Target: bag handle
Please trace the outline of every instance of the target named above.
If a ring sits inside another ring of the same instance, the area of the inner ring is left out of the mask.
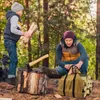
[[[68,75],[73,74],[77,73],[75,74],[77,74],[81,73],[75,64],[72,64],[69,70]]]

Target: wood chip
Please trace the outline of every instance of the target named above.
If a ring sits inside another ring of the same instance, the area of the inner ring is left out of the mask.
[[[58,99],[62,98],[62,96],[58,94],[53,95]]]

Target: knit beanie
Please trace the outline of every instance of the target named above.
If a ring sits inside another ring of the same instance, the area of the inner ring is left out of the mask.
[[[64,32],[63,37],[64,41],[66,38],[70,38],[74,39],[75,35],[74,36],[74,32],[73,32],[69,30],[69,31]]]
[[[15,12],[19,11],[24,10],[23,4],[22,6],[20,3],[16,2],[15,1],[11,7],[11,10]]]

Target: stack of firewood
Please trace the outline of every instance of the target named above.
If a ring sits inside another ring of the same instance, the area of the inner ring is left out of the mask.
[[[38,31],[38,27],[36,23],[34,21],[30,26],[30,27],[28,31],[28,32],[31,36],[31,37],[27,37],[21,36],[20,40],[20,44],[22,47],[22,44],[24,48],[27,48],[28,47],[28,43],[31,38],[35,32]]]
[[[83,97],[85,97],[91,93],[92,91],[92,81],[91,76],[87,76],[86,78],[86,76],[82,76],[82,78],[84,81],[84,86],[83,93]]]

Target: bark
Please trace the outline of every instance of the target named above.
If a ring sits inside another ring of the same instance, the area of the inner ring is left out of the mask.
[[[38,58],[43,55],[41,53],[42,48],[40,47],[42,47],[41,38],[40,25],[40,8],[41,4],[40,6],[40,0],[38,0],[38,19],[37,23],[38,29],[38,35],[39,33],[38,38]],[[39,63],[37,63],[37,68],[39,65]]]
[[[100,78],[99,77],[100,71],[100,9],[99,11],[100,7],[100,0],[97,0],[97,33],[96,44],[97,42],[96,47],[96,73],[95,71],[96,75],[96,79]]]
[[[1,35],[2,33],[0,28],[0,43],[1,41]]]
[[[29,1],[27,0],[25,0],[26,8],[27,20],[26,19],[27,27],[27,31],[29,29],[29,25],[30,23],[28,10],[29,8]],[[31,62],[32,61],[32,57],[30,51],[31,53],[31,41],[29,39],[28,46],[28,61]]]

